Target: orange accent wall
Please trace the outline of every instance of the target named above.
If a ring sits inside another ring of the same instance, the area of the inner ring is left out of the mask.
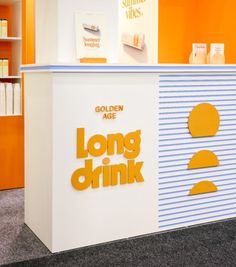
[[[0,120],[0,190],[6,189],[24,187],[24,162],[23,164],[24,156],[24,135],[23,137],[24,131],[24,120],[22,116],[20,117],[1,117]]]
[[[33,0],[22,0],[22,9],[23,29],[22,33],[23,41],[22,62],[24,64],[34,64],[35,62],[35,14],[34,10],[35,6],[35,1]]]
[[[192,48],[192,43],[203,42],[208,44],[208,51],[210,48],[210,43],[219,42],[225,43],[225,47],[226,63],[236,63],[236,37],[235,33],[236,23],[235,16],[236,4],[235,0],[184,0],[159,0],[159,63],[188,63],[188,58]]]

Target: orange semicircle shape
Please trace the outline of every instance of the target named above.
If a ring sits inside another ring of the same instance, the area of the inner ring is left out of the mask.
[[[219,166],[219,162],[218,158],[215,154],[215,153],[209,150],[202,150],[193,155],[193,156],[190,161],[188,165],[188,169],[194,169],[201,168],[214,167]]]
[[[218,191],[218,189],[214,183],[210,181],[202,181],[194,185],[192,189],[190,190],[189,195],[195,195],[208,193],[212,193]]]
[[[192,137],[203,137],[214,136],[218,132],[220,124],[220,116],[217,110],[212,104],[206,103],[202,103],[193,108],[193,109],[190,114],[188,123],[190,134],[191,132]]]

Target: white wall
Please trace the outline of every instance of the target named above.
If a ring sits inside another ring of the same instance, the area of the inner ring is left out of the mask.
[[[58,60],[58,36],[57,31],[58,33],[57,27],[58,29],[57,20],[58,16],[57,7],[57,0],[36,0],[35,3],[35,32],[36,38],[35,42],[36,50],[36,63],[56,63]]]
[[[102,13],[106,14],[108,23],[109,31],[108,48],[109,46],[108,57],[108,62],[117,62],[118,40],[118,6],[119,0],[98,0],[100,1],[92,0],[36,0],[36,63],[75,63],[79,61],[76,59],[75,34],[75,18],[74,13],[77,11],[86,11]]]

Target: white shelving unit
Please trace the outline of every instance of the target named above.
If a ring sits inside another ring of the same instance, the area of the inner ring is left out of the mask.
[[[6,77],[0,77],[0,81],[4,79],[20,79],[20,68],[22,56],[21,49],[22,51],[22,19],[21,21],[22,15],[21,7],[22,5],[21,0],[0,0],[0,6],[9,7],[11,8],[12,15],[11,19],[11,23],[8,24],[11,25],[11,29],[8,31],[10,32],[8,37],[0,37],[0,46],[2,42],[10,42],[11,44],[11,53],[10,64],[11,68],[9,70],[9,77],[5,78]],[[2,55],[4,56],[5,55],[1,53],[1,57]]]
[[[9,25],[8,33],[8,37],[0,37],[0,58],[9,58],[9,76],[0,77],[0,83],[8,83],[6,82],[15,83],[21,83],[20,67],[22,60],[22,4],[21,0],[0,0],[0,8],[6,9],[6,14],[8,14],[8,9],[10,9],[10,16],[8,17],[0,16],[1,19],[9,19],[8,27]],[[23,115],[1,115],[0,118],[15,117],[19,117]]]

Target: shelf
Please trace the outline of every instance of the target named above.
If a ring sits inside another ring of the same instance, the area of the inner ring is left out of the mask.
[[[20,2],[20,0],[0,0],[0,5],[10,5],[17,2]]]
[[[23,117],[22,113],[21,115],[0,115],[0,118],[6,118],[15,117],[13,118],[18,117]]]
[[[9,42],[20,41],[23,39],[20,37],[0,37],[0,42]]]
[[[21,79],[21,76],[11,76],[1,77],[0,75],[0,80],[14,79]]]

